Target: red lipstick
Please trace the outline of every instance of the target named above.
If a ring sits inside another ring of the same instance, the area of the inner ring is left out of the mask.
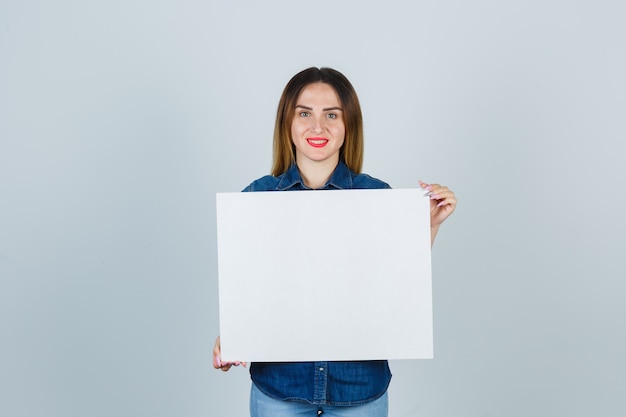
[[[306,139],[309,145],[316,148],[321,148],[325,146],[328,142],[328,138],[318,137],[312,137]]]

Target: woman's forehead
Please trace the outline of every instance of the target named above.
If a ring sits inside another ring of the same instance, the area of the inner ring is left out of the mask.
[[[322,102],[331,103],[338,106],[341,103],[338,95],[333,86],[327,83],[317,82],[306,85],[300,92],[296,101],[296,105],[305,104],[300,101]]]

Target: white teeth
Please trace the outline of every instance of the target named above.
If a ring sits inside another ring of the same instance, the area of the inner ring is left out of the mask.
[[[310,143],[315,144],[322,144],[328,141],[324,140],[309,140]]]

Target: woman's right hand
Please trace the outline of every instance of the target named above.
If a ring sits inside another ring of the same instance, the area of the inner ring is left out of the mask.
[[[215,343],[213,351],[213,365],[215,369],[220,369],[225,372],[229,370],[232,366],[236,366],[243,365],[245,368],[247,365],[247,363],[238,361],[232,362],[221,362],[221,352],[220,337],[218,336]]]

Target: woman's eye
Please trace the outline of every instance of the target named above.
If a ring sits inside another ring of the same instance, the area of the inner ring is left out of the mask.
[[[328,115],[327,113],[327,118],[334,119],[338,118],[337,117],[337,114],[333,113],[329,113]]]
[[[300,117],[309,117],[310,115],[310,113],[306,111],[301,111],[299,114]]]

